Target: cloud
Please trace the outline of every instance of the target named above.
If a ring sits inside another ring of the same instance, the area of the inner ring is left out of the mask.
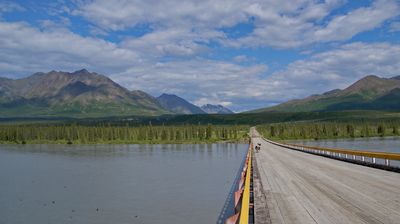
[[[40,27],[44,30],[50,31],[59,29],[68,32],[68,27],[71,26],[71,22],[69,18],[65,17],[59,17],[59,21],[50,20],[48,19],[39,21]]]
[[[195,0],[187,1],[172,0],[168,1],[148,0],[149,1],[133,0],[123,0],[114,2],[106,0],[96,0],[81,4],[78,9],[74,10],[73,14],[83,16],[89,20],[108,30],[123,30],[137,25],[149,23],[164,27],[197,27],[195,28],[232,26],[241,21],[246,20],[246,16],[241,8],[245,4],[238,0],[221,0],[217,1],[211,0],[206,0],[199,2]]]
[[[233,56],[233,61],[237,62],[238,63],[253,61],[256,59],[254,58],[249,58],[248,56],[244,55],[239,55],[234,57]]]
[[[208,51],[209,49],[206,45],[209,41],[209,39],[221,37],[223,35],[219,32],[207,30],[193,30],[189,31],[183,28],[174,27],[174,28],[159,30],[149,33],[137,38],[126,38],[121,44],[123,47],[142,52],[144,57],[156,57],[171,56],[184,57],[195,56]]]
[[[277,99],[278,96],[282,101],[295,98],[302,98],[308,95],[322,93],[326,91],[338,88],[344,88],[363,77],[371,74],[383,77],[392,77],[400,74],[400,45],[387,43],[378,43],[370,44],[358,42],[344,45],[337,49],[317,54],[308,59],[296,61],[288,65],[287,69],[273,74],[265,80],[266,92],[263,96],[266,99]]]
[[[359,8],[344,15],[340,15],[335,17],[328,23],[326,27],[316,30],[313,36],[315,40],[325,42],[330,41],[334,41],[345,40],[349,39],[358,33],[365,31],[370,30],[377,27],[385,21],[396,16],[400,15],[400,7],[397,1],[383,0],[378,0],[369,7],[365,7]]]
[[[226,101],[222,101],[213,99],[205,98],[200,98],[195,101],[194,102],[195,105],[202,106],[208,104],[219,105],[223,105],[221,106],[227,107],[232,105],[232,102]]]
[[[400,31],[400,21],[395,21],[390,24],[389,32],[396,32]]]
[[[249,99],[254,95],[253,84],[260,80],[260,75],[267,71],[267,67],[264,65],[242,66],[227,62],[203,59],[199,58],[194,59],[144,65],[139,67],[133,67],[122,73],[111,75],[113,79],[131,89],[142,89],[156,95],[163,93],[173,93],[181,96],[197,104],[210,103],[228,104],[226,102],[231,102],[243,98]]]
[[[164,61],[157,60],[157,56],[147,57],[143,55],[147,49],[157,49],[149,45],[126,41],[120,44],[116,44],[97,38],[83,37],[66,30],[58,30],[44,31],[32,27],[25,23],[10,23],[0,22],[0,70],[3,76],[15,77],[30,74],[35,71],[48,71],[53,69],[71,71],[84,68],[108,75],[116,81],[129,89],[140,89],[155,95],[165,92],[177,94],[197,104],[209,103],[227,105],[236,111],[265,106],[295,98],[301,98],[311,94],[322,92],[337,88],[343,88],[365,75],[374,74],[379,76],[390,77],[400,74],[400,45],[388,43],[353,43],[340,46],[335,49],[311,55],[309,58],[292,62],[282,71],[274,72],[267,77],[268,66],[264,64],[251,64],[243,65],[239,63],[215,60],[194,56]],[[157,42],[161,37],[154,37],[153,43]],[[143,36],[147,41],[152,42],[151,38]]]
[[[400,9],[399,2],[395,0],[377,0],[367,6],[361,7],[339,14],[332,15],[333,11],[345,5],[345,0],[328,0],[323,2],[311,0],[300,0],[284,2],[280,0],[271,0],[267,1],[261,0],[244,1],[238,0],[207,0],[200,3],[196,0],[184,1],[173,0],[167,1],[155,1],[125,0],[114,2],[103,0],[95,0],[82,4],[73,11],[74,15],[82,16],[103,29],[108,31],[125,30],[141,25],[146,24],[153,27],[154,34],[167,35],[177,34],[177,26],[180,30],[179,33],[185,33],[179,38],[168,39],[169,42],[157,42],[162,51],[181,54],[191,54],[193,48],[201,48],[199,45],[212,41],[218,42],[225,46],[232,47],[256,47],[295,48],[312,44],[348,40],[359,33],[377,28],[385,21],[400,15]],[[222,33],[220,29],[233,27],[240,23],[252,23],[255,27],[249,34],[239,38],[229,38]],[[200,44],[196,42],[197,37],[202,40]]]
[[[192,101],[197,101],[203,97],[209,100],[205,102],[227,105],[231,102],[229,99],[252,96],[253,92],[248,84],[250,82],[257,82],[259,76],[267,71],[267,65],[256,65],[244,66],[229,62],[213,60],[198,57],[180,58],[164,62],[157,60],[157,56],[146,56],[147,49],[153,49],[151,45],[142,44],[135,45],[128,41],[118,44],[112,43],[101,39],[81,36],[64,29],[47,29],[41,30],[33,27],[28,24],[19,22],[0,22],[0,56],[2,60],[0,64],[1,76],[16,78],[29,75],[34,72],[55,70],[72,71],[84,68],[103,74],[108,75],[116,81],[129,89],[140,89],[155,95],[165,92],[178,94]],[[155,40],[147,39],[148,42],[155,43],[159,37],[155,37]],[[154,54],[149,51],[150,55]]]
[[[236,40],[230,40],[226,43],[230,46],[242,47],[243,46],[270,46],[278,48],[294,48],[317,43],[323,43],[335,41],[342,41],[350,39],[357,34],[366,31],[379,27],[383,22],[389,19],[400,15],[400,7],[398,2],[391,0],[379,0],[367,7],[361,7],[344,14],[340,14],[332,17],[331,19],[327,18],[331,11],[342,5],[343,1],[327,1],[323,3],[317,3],[315,4],[302,2],[304,6],[301,4],[294,4],[292,8],[286,7],[277,10],[268,5],[258,4],[249,8],[252,14],[256,15],[256,28],[250,35]]]
[[[108,75],[116,81],[129,89],[140,89],[155,95],[165,92],[177,94],[199,105],[209,103],[227,105],[235,111],[240,111],[274,104],[295,98],[299,98],[337,88],[343,88],[365,75],[372,74],[388,77],[400,74],[400,48],[398,44],[390,43],[353,43],[341,45],[340,41],[345,41],[362,32],[374,29],[386,21],[392,21],[389,31],[395,32],[398,23],[392,19],[399,15],[399,3],[395,1],[381,0],[370,3],[366,6],[345,11],[339,10],[346,2],[342,0],[315,1],[311,0],[282,1],[278,0],[260,1],[256,0],[248,1],[231,0],[217,1],[168,1],[129,1],[125,0],[114,2],[102,0],[77,1],[77,8],[69,7],[54,12],[57,19],[38,21],[39,27],[22,22],[8,22],[0,20],[0,76],[17,77],[25,76],[37,71],[61,70],[70,71],[84,68]],[[249,47],[267,47],[279,48],[295,48],[302,47],[303,59],[292,62],[285,68],[279,71],[268,71],[268,65],[257,62],[259,58],[253,58]],[[83,36],[69,30],[76,22],[76,18],[63,18],[67,12],[88,20],[87,27],[93,36]],[[223,28],[230,28],[242,23],[252,23],[252,29],[240,37],[230,37]],[[307,48],[310,44],[340,42],[330,45],[330,50]],[[138,36],[129,36],[130,30],[138,27],[146,27],[148,31]],[[121,41],[112,42],[105,39],[109,33],[117,35],[123,32]],[[224,51],[233,47],[244,50],[237,55],[224,52],[218,56],[220,48]],[[15,10],[23,10],[10,6],[0,8],[0,13]]]
[[[0,70],[5,75],[15,74],[26,75],[26,72],[41,71],[45,71],[53,69],[70,70],[84,68],[106,72],[114,72],[123,70],[137,63],[140,59],[138,55],[131,50],[122,48],[112,43],[99,39],[77,35],[65,29],[53,29],[42,31],[22,22],[6,23],[8,22],[0,22],[0,56],[2,59],[0,66]]]
[[[0,2],[0,15],[4,13],[6,13],[16,11],[24,11],[25,9],[25,8],[18,4],[14,2],[6,1],[2,2]]]

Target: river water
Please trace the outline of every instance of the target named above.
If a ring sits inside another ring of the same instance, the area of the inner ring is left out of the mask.
[[[245,144],[222,143],[218,144],[169,145],[87,145],[83,146],[67,145],[0,145],[0,224],[28,223],[32,224],[75,223],[80,224],[122,223],[215,223],[236,175],[247,148]]]

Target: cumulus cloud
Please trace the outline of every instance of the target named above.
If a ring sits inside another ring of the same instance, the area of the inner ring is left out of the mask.
[[[330,21],[326,27],[316,30],[313,36],[315,40],[320,41],[326,42],[331,41],[344,40],[348,39],[352,37],[356,34],[365,31],[370,30],[376,27],[381,24],[388,19],[400,15],[400,7],[398,2],[389,0],[380,0],[375,2],[369,7],[365,7],[359,8],[344,15],[340,15],[335,17]]]
[[[181,57],[195,56],[208,51],[208,47],[206,45],[209,41],[209,39],[221,37],[221,33],[216,31],[206,30],[188,31],[183,28],[176,27],[168,29],[157,30],[137,38],[127,38],[122,42],[122,46],[130,49],[134,49],[141,52],[148,57],[176,56]]]
[[[306,1],[299,1],[297,6],[295,2],[292,7],[283,7],[277,10],[266,3],[253,5],[249,9],[252,15],[256,15],[256,28],[250,35],[234,40],[230,40],[226,43],[231,46],[270,46],[278,48],[293,48],[318,43],[347,40],[359,33],[370,30],[380,26],[383,22],[389,19],[400,15],[400,8],[399,3],[393,0],[379,0],[366,7],[361,7],[347,13],[334,16],[330,19],[326,18],[330,12],[340,6],[344,1],[327,1],[323,3],[310,3],[306,4]]]
[[[390,24],[389,32],[396,32],[400,31],[400,21],[395,21]]]
[[[85,68],[107,72],[113,72],[125,69],[140,61],[139,56],[131,50],[122,48],[112,43],[99,39],[88,37],[83,37],[64,29],[59,29],[47,31],[42,31],[22,22],[6,23],[8,22],[0,22],[0,55],[1,59],[0,70],[4,75],[17,74],[21,75],[27,72],[38,71],[44,71],[54,69],[70,70],[73,69]]]
[[[303,47],[310,44],[343,41],[351,38],[358,33],[376,28],[386,21],[394,21],[389,25],[390,31],[396,32],[397,23],[392,19],[399,15],[399,2],[387,0],[375,1],[364,7],[342,11],[331,12],[343,6],[344,0],[315,1],[311,0],[280,1],[276,0],[260,1],[256,0],[246,1],[233,0],[213,1],[154,1],[125,0],[114,2],[102,0],[78,1],[77,8],[63,8],[61,14],[68,13],[88,19],[88,30],[94,35],[85,37],[69,30],[75,20],[61,17],[56,13],[58,20],[39,20],[39,28],[24,22],[8,22],[0,20],[0,76],[17,77],[25,76],[37,71],[62,70],[71,71],[83,68],[105,74],[129,89],[140,89],[155,95],[165,92],[177,94],[199,105],[208,103],[225,105],[237,111],[265,106],[337,88],[343,88],[362,77],[371,74],[388,77],[400,74],[400,45],[393,43],[356,43],[331,45],[329,50]],[[277,48],[296,48],[302,46],[303,59],[289,63],[287,67],[279,71],[269,71],[268,66],[245,54],[235,55],[223,55],[232,61],[215,59],[216,50],[234,47],[242,48],[271,46]],[[149,31],[140,36],[125,35],[120,41],[113,42],[102,39],[110,32],[127,30],[138,26],[149,27]],[[254,28],[240,37],[229,37],[222,28],[233,27],[240,23],[251,23]],[[0,13],[18,10],[14,5],[4,7],[0,4]],[[222,45],[215,47],[216,42]]]
[[[174,93],[183,96],[189,100],[198,104],[202,104],[207,102],[225,104],[224,102],[231,102],[232,99],[249,98],[257,94],[252,91],[254,83],[260,80],[260,75],[264,73],[268,68],[264,65],[242,66],[233,63],[211,60],[197,58],[197,59],[186,60],[152,64],[131,68],[126,71],[112,76],[112,78],[130,89],[143,89],[156,95],[163,93]]]
[[[54,69],[70,71],[85,68],[108,75],[116,81],[129,89],[140,89],[155,95],[165,92],[178,94],[197,104],[214,103],[225,105],[229,105],[236,111],[260,107],[296,98],[301,98],[311,94],[318,93],[337,88],[343,88],[365,75],[374,74],[379,76],[390,77],[400,74],[400,45],[391,43],[353,43],[344,45],[335,49],[312,55],[308,59],[298,60],[289,64],[286,69],[267,75],[268,67],[263,64],[242,65],[232,62],[213,60],[200,57],[183,58],[163,62],[142,55],[144,51],[140,49],[141,43],[136,46],[128,41],[119,45],[100,39],[80,36],[65,30],[44,31],[34,28],[24,23],[10,23],[0,22],[0,51],[2,76],[9,76],[13,74],[28,75],[33,71],[46,71]],[[236,59],[241,61],[243,56]]]
[[[26,10],[22,6],[14,2],[8,1],[3,1],[5,2],[0,2],[0,16],[3,12],[4,13],[15,11],[21,11]]]
[[[232,26],[241,21],[245,20],[246,16],[241,8],[245,5],[244,1],[234,0],[221,0],[217,1],[211,0],[205,0],[200,2],[195,0],[187,1],[171,0],[167,1],[149,0],[145,1],[137,0],[123,0],[119,1],[95,0],[82,5],[72,13],[76,15],[80,15],[109,30],[121,30],[141,24],[146,23],[151,23],[159,26],[176,27],[197,27],[195,28]]]
[[[165,42],[173,46],[162,46],[161,41],[157,44],[162,48],[174,48],[171,52],[190,53],[200,46],[194,44],[196,38],[207,39],[219,42],[226,46],[247,47],[270,46],[278,48],[293,48],[308,45],[314,43],[348,40],[357,34],[378,27],[385,21],[400,15],[400,9],[399,2],[395,0],[378,0],[367,6],[354,9],[342,14],[331,16],[332,11],[344,5],[345,0],[328,0],[323,2],[311,0],[284,1],[278,0],[254,0],[250,1],[232,0],[221,0],[217,1],[209,0],[200,2],[193,0],[184,2],[175,0],[167,1],[156,1],[124,0],[117,3],[105,0],[94,0],[82,5],[74,11],[74,15],[80,15],[96,24],[103,29],[111,31],[128,29],[143,24],[151,24],[154,28],[155,32],[170,35],[177,34],[176,27],[180,27],[180,33],[187,32],[179,38],[175,37],[175,42]],[[247,35],[236,39],[227,37],[220,33],[220,28],[227,28],[246,22],[254,24],[254,30]],[[189,42],[192,46],[187,46]]]
[[[232,105],[232,102],[226,101],[221,101],[217,99],[201,98],[200,98],[195,101],[194,102],[195,105],[202,106],[207,104],[220,105],[225,106],[223,107],[228,107]]]
[[[287,66],[286,70],[276,72],[264,78],[267,68],[263,65],[255,65],[246,67],[231,63],[200,59],[195,59],[186,61],[162,63],[131,69],[127,71],[113,76],[113,78],[131,89],[144,89],[153,93],[172,92],[186,97],[193,102],[199,105],[207,103],[218,103],[229,102],[234,110],[240,111],[246,108],[255,108],[273,104],[296,98],[302,98],[308,95],[322,93],[329,90],[346,87],[364,76],[372,74],[384,77],[392,77],[400,74],[400,45],[385,43],[368,44],[364,43],[354,43],[345,45],[333,50],[316,54],[308,59],[295,61]]]
[[[358,42],[345,45],[333,50],[317,54],[308,59],[295,61],[288,66],[284,71],[276,72],[270,76],[265,81],[267,92],[262,96],[269,100],[281,96],[282,101],[295,98],[301,98],[311,94],[319,93],[338,88],[344,88],[361,78],[367,75],[375,75],[383,77],[392,77],[400,74],[400,45],[396,44],[384,43],[367,44]]]
[[[248,82],[257,82],[259,75],[268,70],[266,65],[243,66],[233,63],[196,57],[187,59],[183,58],[165,62],[159,62],[153,57],[149,57],[145,55],[147,45],[129,45],[133,43],[124,42],[119,45],[101,39],[81,36],[64,29],[47,29],[41,30],[21,22],[0,22],[0,56],[2,60],[0,64],[1,76],[16,78],[26,76],[38,71],[46,71],[55,70],[72,71],[84,68],[108,75],[116,81],[129,89],[140,89],[155,95],[165,92],[177,94],[196,102],[203,98],[201,102],[218,103],[226,106],[232,102],[228,99],[246,97],[255,93],[248,88]]]

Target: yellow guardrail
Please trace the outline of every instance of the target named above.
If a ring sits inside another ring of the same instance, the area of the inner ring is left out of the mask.
[[[312,149],[330,152],[346,154],[351,155],[363,156],[373,158],[377,158],[393,160],[400,160],[400,153],[389,153],[385,152],[367,151],[362,151],[345,149],[335,148],[329,148],[313,146],[308,146],[293,144],[284,144],[290,146],[307,148]]]
[[[250,196],[250,185],[251,169],[252,157],[251,159],[252,154],[252,150],[250,147],[249,152],[248,164],[247,168],[245,180],[244,189],[242,197],[242,201],[240,215],[240,219],[239,223],[242,224],[248,224],[249,220],[249,216]]]
[[[309,146],[294,144],[289,144],[276,142],[263,138],[268,142],[277,145],[298,150],[319,154],[337,157],[341,158],[343,157],[347,159],[352,159],[347,156],[353,156],[352,160],[357,160],[356,157],[357,156],[361,157],[361,161],[365,162],[365,158],[372,158],[372,163],[376,163],[376,159],[381,159],[385,160],[385,165],[390,167],[390,160],[396,160],[400,161],[400,153],[380,152],[375,151],[355,150],[336,148],[329,148],[314,146]]]
[[[249,217],[251,220],[251,216],[250,212],[251,206],[250,202],[251,198],[251,184],[252,178],[251,180],[252,170],[252,155],[253,143],[250,143],[244,166],[241,174],[241,178],[238,183],[238,189],[235,193],[235,200],[234,204],[235,214],[227,219],[225,220],[225,224],[248,224],[249,222]],[[253,223],[252,220],[250,223]]]

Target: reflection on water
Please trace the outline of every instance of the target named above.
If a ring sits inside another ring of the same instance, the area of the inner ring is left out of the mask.
[[[215,222],[247,147],[242,144],[222,144],[162,145],[85,145],[81,146],[71,145],[0,145],[0,223],[190,223],[211,223]]]

